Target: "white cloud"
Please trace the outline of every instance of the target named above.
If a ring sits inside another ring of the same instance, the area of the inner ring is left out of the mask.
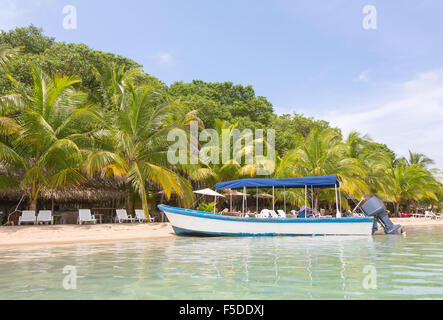
[[[13,0],[0,0],[0,30],[8,30],[17,26],[17,21],[21,19],[22,17],[26,15],[27,11],[25,8],[20,8],[17,3],[19,1]]]
[[[172,53],[170,52],[159,52],[153,55],[146,56],[146,60],[147,59],[154,62],[159,66],[164,66],[162,67],[168,66],[172,66],[174,63],[174,57]]]
[[[173,61],[173,57],[171,53],[167,52],[162,52],[164,53],[159,53],[156,58],[157,58],[157,61],[161,64],[166,64],[168,65],[172,63]]]
[[[423,153],[436,161],[437,167],[443,169],[443,70],[421,73],[417,78],[400,84],[400,94],[398,98],[388,100],[361,111],[363,106],[356,108],[345,108],[322,116],[333,125],[340,127],[345,135],[352,130],[356,130],[362,133],[368,134],[375,140],[386,144],[400,155],[407,155],[408,150]]]
[[[369,70],[364,70],[366,71],[362,71],[357,77],[353,79],[353,82],[370,82],[369,74]]]
[[[36,9],[40,7],[54,7],[56,4],[56,0],[0,0],[0,30],[7,31],[23,24],[29,24],[32,22],[27,20],[31,18]]]

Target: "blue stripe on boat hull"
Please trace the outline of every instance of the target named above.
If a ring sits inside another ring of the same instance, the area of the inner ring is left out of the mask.
[[[269,233],[263,234],[241,233],[221,233],[205,232],[185,229],[173,226],[173,230],[178,236],[187,237],[218,237],[222,236],[243,237],[253,237],[257,236],[261,237],[266,236],[270,237],[279,236],[325,236],[322,234],[285,234]]]
[[[220,215],[211,213],[194,210],[172,207],[162,205],[158,205],[159,210],[164,212],[168,212],[187,216],[210,219],[243,222],[274,223],[341,223],[364,223],[373,222],[373,217],[360,217],[338,218],[299,218],[295,219],[289,218],[290,219],[284,218],[260,219],[261,218],[244,218],[225,216]]]

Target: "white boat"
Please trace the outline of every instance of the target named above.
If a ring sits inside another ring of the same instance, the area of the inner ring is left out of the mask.
[[[220,214],[161,205],[157,207],[165,213],[176,234],[182,236],[315,236],[338,235],[371,235],[376,228],[377,222],[381,223],[387,233],[396,233],[399,226],[390,227],[380,221],[384,216],[380,209],[380,201],[368,201],[367,212],[367,216],[359,217],[341,217],[338,196],[340,184],[336,176],[318,177],[283,179],[245,179],[221,183],[216,186],[216,190],[238,190],[243,189],[246,195],[246,189],[256,189],[258,194],[258,188],[272,188],[274,193],[275,188],[305,188],[306,196],[308,188],[336,188],[337,218],[256,218],[224,216]],[[305,200],[305,208],[307,207],[307,195]]]
[[[373,217],[334,218],[309,218],[305,219],[287,218],[273,218],[269,219],[253,218],[245,218],[225,216],[193,210],[159,205],[159,209],[165,213],[173,227],[176,234],[182,236],[296,236],[329,235],[372,235]]]

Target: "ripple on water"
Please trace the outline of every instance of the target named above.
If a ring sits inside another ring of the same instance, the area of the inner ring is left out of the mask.
[[[443,239],[440,228],[410,229],[406,238],[379,236],[375,237],[261,238],[176,238],[163,240],[65,246],[38,248],[6,249],[0,250],[0,299],[443,299],[442,273]],[[77,290],[63,290],[64,269],[65,265],[77,266]],[[376,289],[366,289],[365,284],[371,272],[375,272]]]

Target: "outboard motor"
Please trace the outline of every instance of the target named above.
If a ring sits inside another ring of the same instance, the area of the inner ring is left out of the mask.
[[[374,216],[373,234],[378,230],[377,223],[380,223],[384,230],[386,234],[398,234],[399,232],[403,233],[403,227],[400,225],[394,225],[387,215],[385,205],[376,197],[374,197],[369,200],[361,207],[364,213],[368,216]]]

